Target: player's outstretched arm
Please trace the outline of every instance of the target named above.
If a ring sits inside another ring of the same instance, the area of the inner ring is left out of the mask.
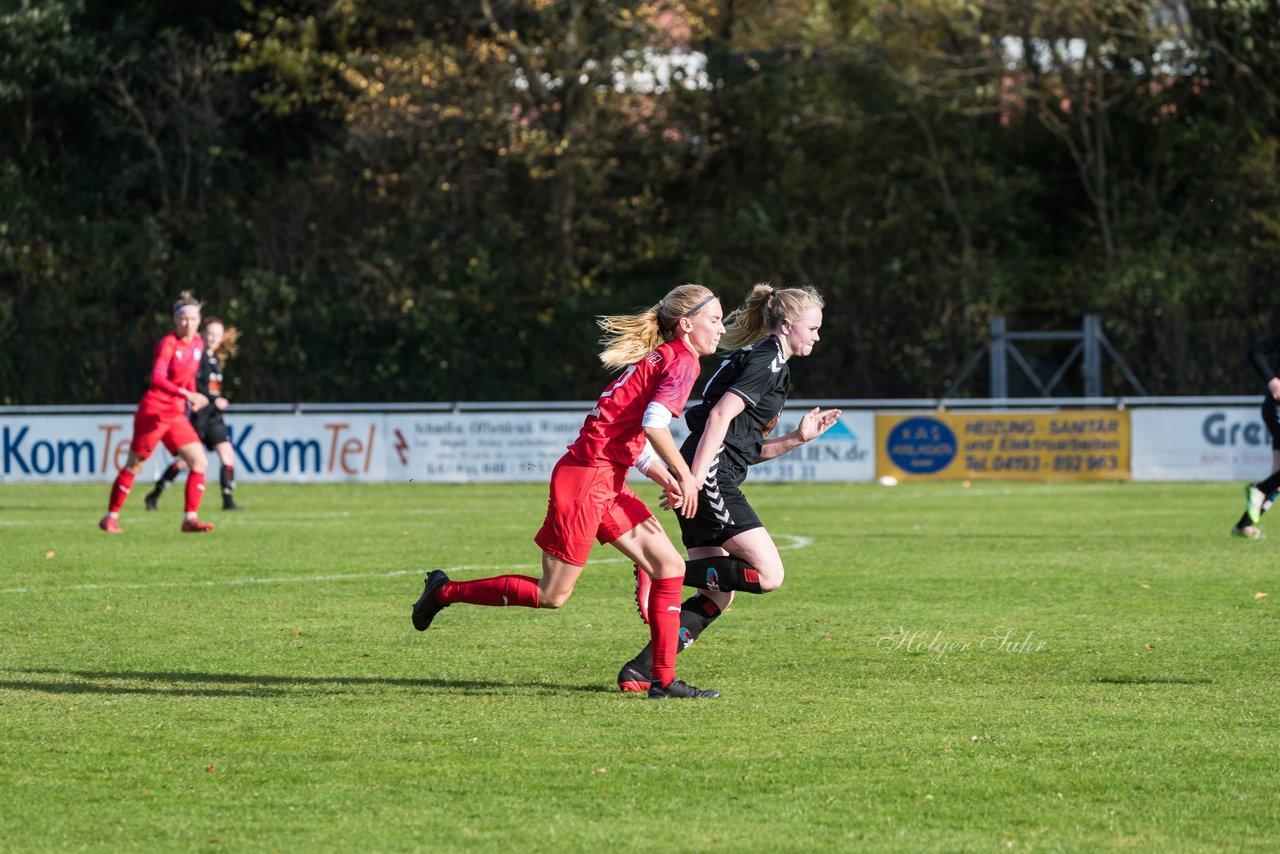
[[[838,420],[843,411],[838,409],[820,410],[817,406],[804,415],[796,429],[782,436],[768,439],[764,442],[757,463],[775,458],[805,443],[817,438],[831,428]]]

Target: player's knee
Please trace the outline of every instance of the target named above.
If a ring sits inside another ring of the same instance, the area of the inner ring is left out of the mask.
[[[782,566],[772,568],[759,570],[759,582],[762,593],[767,593],[777,589],[782,585],[784,578],[784,571]]]
[[[653,561],[651,568],[651,578],[667,578],[684,577],[686,570],[686,562],[677,554],[672,557]]]
[[[567,602],[571,595],[572,590],[566,591],[553,591],[539,590],[539,596],[538,607],[542,609],[559,609]]]

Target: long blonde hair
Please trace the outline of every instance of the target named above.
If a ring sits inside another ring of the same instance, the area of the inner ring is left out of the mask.
[[[729,314],[724,323],[726,330],[720,341],[720,348],[724,350],[734,350],[763,339],[778,329],[782,324],[795,321],[803,312],[813,307],[823,308],[824,302],[817,290],[810,286],[795,288],[777,289],[766,283],[755,285],[742,305]]]
[[[695,312],[715,297],[708,288],[695,284],[684,284],[673,289],[659,303],[638,314],[603,316],[597,318],[597,324],[606,332],[600,342],[603,348],[599,358],[606,367],[617,369],[636,363],[663,343],[676,337],[679,320]]]

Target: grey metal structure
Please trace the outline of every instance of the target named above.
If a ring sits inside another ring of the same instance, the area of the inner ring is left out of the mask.
[[[1013,332],[1008,330],[1005,317],[1000,314],[992,318],[989,329],[990,341],[970,358],[943,394],[942,400],[947,401],[970,376],[982,358],[989,354],[989,399],[1006,400],[1009,396],[1009,360],[1013,362],[1031,382],[1042,397],[1048,398],[1077,358],[1081,357],[1085,398],[1102,397],[1102,382],[1103,350],[1108,354],[1138,395],[1146,395],[1145,389],[1106,336],[1098,314],[1085,314],[1080,331]],[[1042,379],[1017,346],[1017,342],[1032,341],[1075,341],[1075,346],[1047,382]]]

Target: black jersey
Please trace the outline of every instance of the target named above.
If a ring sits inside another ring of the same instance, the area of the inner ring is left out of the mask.
[[[196,378],[196,390],[208,398],[212,402],[216,398],[222,396],[224,366],[221,360],[211,351],[206,350],[199,366]]]
[[[1256,371],[1268,382],[1273,378],[1280,375],[1273,371],[1266,357],[1267,353],[1280,353],[1280,330],[1271,335],[1254,343],[1249,350],[1249,358]]]
[[[691,462],[704,430],[710,412],[726,393],[734,393],[745,402],[747,408],[730,422],[720,459],[738,474],[745,474],[746,468],[759,460],[763,443],[776,425],[787,399],[789,387],[789,367],[783,357],[778,339],[772,336],[733,352],[708,381],[704,389],[702,402],[687,412],[686,421],[691,432],[682,448],[682,455]]]

